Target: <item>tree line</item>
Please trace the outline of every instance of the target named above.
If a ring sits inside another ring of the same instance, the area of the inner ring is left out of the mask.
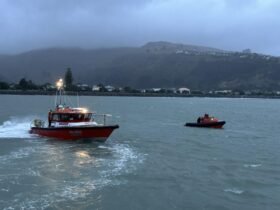
[[[32,80],[29,80],[25,78],[21,78],[18,83],[8,83],[4,81],[0,81],[0,90],[38,90],[49,91],[53,91],[57,90],[55,86],[49,83],[47,83],[40,85],[35,84]],[[82,87],[82,88],[77,85],[73,83],[74,80],[71,68],[67,68],[64,77],[64,87],[66,91],[81,91],[79,90],[86,91],[91,91],[91,87]],[[138,91],[130,87],[125,87],[123,88],[123,92],[137,93]],[[99,93],[100,92],[108,92],[108,91],[104,85],[100,83],[96,86],[100,87]],[[120,92],[119,88],[112,91],[113,92]]]
[[[18,82],[19,83],[9,83],[4,81],[0,81],[0,89],[5,90],[13,89],[16,90],[55,90],[55,88],[52,84],[48,83],[47,83],[40,85],[35,84],[32,80],[29,80],[25,78],[21,78]],[[73,84],[73,77],[72,73],[71,68],[67,68],[64,78],[65,84],[65,89],[68,90],[77,90],[77,86]]]

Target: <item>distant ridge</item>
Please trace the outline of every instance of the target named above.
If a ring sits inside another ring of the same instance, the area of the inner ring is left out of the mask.
[[[74,76],[75,82],[87,83],[90,85],[101,83],[116,86],[129,86],[135,88],[146,88],[161,87],[165,88],[174,87],[180,87],[184,86],[193,89],[251,89],[280,90],[280,61],[278,57],[253,53],[249,51],[239,52],[234,52],[208,47],[180,44],[176,44],[160,41],[162,42],[150,42],[141,47],[106,48],[102,49],[60,48],[39,49],[15,55],[0,55],[0,80],[5,80],[9,82],[18,82],[21,78],[32,79],[36,84],[48,82],[54,83],[57,78],[63,76],[66,68],[71,67]]]
[[[230,52],[228,51],[227,51],[215,48],[201,46],[191,45],[181,44],[177,44],[163,41],[159,41],[157,42],[149,42],[143,46],[144,49],[149,50],[152,52],[164,53],[169,53],[179,51],[183,51],[191,53],[196,53],[194,52],[203,53],[211,53],[215,52],[219,53],[226,52]]]

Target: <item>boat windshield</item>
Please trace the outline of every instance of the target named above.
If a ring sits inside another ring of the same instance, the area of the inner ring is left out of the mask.
[[[75,122],[86,121],[90,121],[92,116],[92,114],[91,113],[83,114],[59,114],[56,113],[52,114],[52,119],[50,120],[55,121],[66,121]]]

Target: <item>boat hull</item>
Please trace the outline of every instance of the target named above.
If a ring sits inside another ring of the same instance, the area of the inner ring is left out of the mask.
[[[53,138],[65,140],[77,140],[84,139],[98,141],[106,141],[107,139],[115,129],[119,128],[119,126],[117,125],[113,125],[109,126],[97,126],[77,127],[47,127],[43,128],[39,127],[32,127],[30,131],[31,134],[36,134],[43,137]]]
[[[222,128],[226,122],[224,121],[217,121],[219,122],[215,122],[201,123],[186,123],[185,126],[191,127],[195,127],[210,128]]]

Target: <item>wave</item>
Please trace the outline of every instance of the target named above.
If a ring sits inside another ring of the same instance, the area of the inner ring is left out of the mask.
[[[244,164],[244,167],[249,168],[256,168],[262,166],[262,164]]]
[[[229,192],[235,194],[241,194],[245,191],[235,188],[227,188],[229,189],[225,189],[224,192]]]
[[[32,138],[32,135],[28,132],[30,128],[30,124],[32,120],[32,118],[30,117],[27,117],[23,118],[12,118],[9,120],[2,123],[4,124],[0,125],[0,138]]]
[[[10,162],[14,160],[25,158],[31,155],[31,154],[36,152],[36,148],[34,147],[24,147],[26,148],[22,148],[16,151],[12,151],[10,154],[1,156],[0,157],[1,164],[3,164],[9,161]]]
[[[129,167],[130,164],[128,163],[136,161],[141,162],[142,162],[142,158],[137,154],[130,148],[126,146],[120,145],[118,144],[112,149],[114,154],[115,154],[116,158],[117,161],[114,161],[113,166],[113,170],[109,171],[112,175],[119,175],[119,173],[125,169],[126,171],[133,170],[135,169],[133,167]]]
[[[105,144],[90,148],[77,145],[63,145],[41,144],[31,151],[29,147],[9,154],[3,159],[12,159],[23,158],[30,154],[36,157],[39,154],[44,157],[49,157],[51,158],[32,160],[30,164],[25,170],[19,170],[16,176],[27,177],[32,177],[36,180],[44,179],[51,181],[52,189],[47,188],[38,194],[32,192],[36,192],[38,186],[30,186],[29,193],[33,194],[27,198],[23,192],[16,200],[12,199],[6,202],[6,209],[22,208],[25,209],[45,209],[50,208],[54,205],[57,206],[66,201],[74,201],[91,195],[94,191],[98,191],[107,186],[110,186],[123,184],[124,183],[115,177],[132,172],[144,161],[144,156],[133,149],[128,145],[124,144]],[[14,177],[2,177],[4,182],[11,182]],[[66,179],[54,178],[55,177],[61,177],[61,175],[67,175]],[[50,176],[46,176],[46,172],[40,173],[49,169]],[[7,191],[3,187],[2,192],[12,193],[11,190]],[[24,184],[24,180],[20,180],[18,184]],[[33,161],[41,164],[32,164]],[[65,164],[65,157],[67,157],[66,161],[68,164]],[[69,169],[69,163],[72,165]],[[69,151],[69,155],[65,156]]]

